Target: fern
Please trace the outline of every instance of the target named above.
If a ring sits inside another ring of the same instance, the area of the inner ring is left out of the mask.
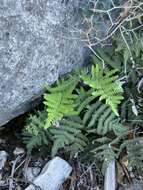
[[[84,83],[90,86],[90,87],[95,90],[92,93],[93,96],[96,97],[100,97],[99,101],[100,100],[106,100],[106,104],[110,105],[111,108],[116,115],[118,115],[117,107],[121,102],[122,98],[123,100],[123,96],[121,96],[121,94],[123,91],[119,82],[117,84],[116,78],[117,80],[117,75],[114,74],[118,71],[114,70],[112,70],[107,72],[103,72],[103,71],[96,63],[96,66],[92,66],[91,75],[92,76],[89,76],[84,73],[81,77],[83,79]]]
[[[70,77],[67,81],[63,80],[62,79],[59,83],[58,82],[56,87],[47,87],[48,93],[47,92],[44,96],[45,101],[44,102],[48,114],[45,126],[45,128],[49,128],[53,123],[62,119],[64,117],[62,116],[72,115],[76,115],[77,113],[75,110],[75,100],[77,97],[77,95],[73,94],[72,93],[77,83],[77,79],[76,78],[72,78]]]
[[[126,160],[128,160],[130,166],[138,168],[142,168],[143,166],[143,137],[136,137],[136,138],[128,140],[126,140],[122,143],[124,144],[121,144],[120,148],[120,152],[118,153],[121,153],[125,148],[127,152],[127,153],[124,157],[123,159]]]
[[[76,101],[77,111],[79,115],[87,106],[88,104],[89,106],[90,102],[92,102],[95,98],[91,95],[92,91],[90,88],[90,90],[86,90],[82,87],[78,88],[80,89],[76,89],[78,95]]]
[[[89,105],[87,110],[84,115],[83,119],[83,123],[86,127],[86,130],[91,133],[92,132],[96,133],[100,135],[104,135],[111,131],[112,131],[117,135],[119,135],[125,132],[125,129],[121,123],[120,119],[114,114],[109,106],[104,104],[101,102],[97,101],[97,102],[91,105]]]
[[[104,61],[106,66],[104,70],[100,67],[103,62],[96,57],[94,57],[94,63],[99,63],[92,67],[91,71],[84,72],[81,74],[81,78],[85,84],[81,84],[81,82],[77,76],[70,77],[67,79],[62,79],[53,86],[51,87],[47,86],[47,93],[45,93],[44,98],[45,110],[34,115],[31,115],[28,120],[23,139],[27,146],[28,151],[31,152],[33,148],[36,148],[41,146],[50,144],[51,151],[52,156],[56,155],[59,150],[63,149],[74,155],[77,153],[82,153],[83,157],[89,156],[90,161],[94,162],[97,159],[103,162],[102,171],[104,172],[109,163],[114,159],[122,158],[128,161],[131,166],[141,168],[143,163],[143,141],[142,137],[137,137],[133,139],[133,133],[137,131],[141,136],[142,119],[143,111],[142,100],[141,71],[137,68],[131,71],[132,62],[130,62],[130,57],[126,47],[121,44],[118,47],[116,43],[117,49],[113,47],[111,53],[110,50],[106,51],[100,50],[100,56]],[[142,51],[142,40],[139,44],[133,43],[131,47],[133,58],[137,58],[136,65],[141,69],[141,60],[143,60]],[[117,70],[116,69],[120,70],[122,74],[126,70],[128,77],[128,83],[125,78],[124,93],[125,101],[120,104],[123,98],[122,94],[123,90],[116,74]],[[135,105],[137,109],[137,114],[134,116],[133,109]],[[121,115],[119,118],[118,109],[119,105]],[[116,70],[109,70],[106,68],[113,68]],[[123,122],[126,122],[126,128]],[[136,126],[138,127],[136,131]]]
[[[53,144],[51,154],[52,156],[56,155],[58,151],[62,148],[63,148],[70,152],[72,155],[78,152],[83,151],[88,142],[88,140],[84,134],[83,135],[84,129],[84,125],[82,124],[82,120],[77,116],[68,117],[61,120],[57,126],[55,125],[50,128],[46,129],[44,129],[45,123],[45,121],[47,117],[47,113],[44,111],[40,112],[38,112],[38,113],[29,117],[26,128],[23,133],[23,140],[27,147],[29,153],[31,153],[33,149],[44,145],[48,145],[49,142],[53,142]]]
[[[134,33],[131,35],[125,34],[125,38],[127,43],[126,45],[126,43],[120,35],[117,39],[117,36],[115,40],[116,47],[115,51],[119,56],[120,54],[120,60],[121,58],[124,65],[123,69],[124,67],[125,74],[128,74],[133,72],[134,68],[138,67],[142,67],[143,63],[142,65],[143,56],[142,58],[143,48],[143,39],[142,32],[138,32],[140,33]],[[130,46],[130,49],[127,48],[127,45],[128,43],[129,48]]]
[[[112,138],[105,137],[97,138],[96,136],[92,135],[92,137],[88,139],[91,143],[88,146],[82,154],[81,152],[81,161],[88,162],[89,164],[89,162],[93,163],[94,162],[98,162],[99,164],[99,160],[101,163],[103,176],[105,173],[105,171],[108,166],[108,165],[111,161],[116,159],[118,155],[118,147],[116,148],[114,143],[114,147],[112,144]]]
[[[47,115],[45,111],[40,112],[39,110],[37,113],[38,114],[32,115],[31,114],[27,121],[27,125],[25,129],[24,128],[23,136],[23,140],[26,145],[29,154],[30,153],[31,153],[33,149],[44,145],[48,145],[49,141],[49,135],[48,131],[44,130],[45,121],[46,115]]]
[[[108,46],[104,47],[104,49],[99,47],[96,52],[97,52],[98,57],[94,56],[94,63],[98,63],[99,65],[103,65],[103,60],[106,65],[112,67],[110,68],[119,69],[117,70],[121,72],[119,73],[123,73],[129,77],[136,69],[135,68],[143,66],[142,62],[143,58],[142,56],[143,48],[143,40],[142,33],[140,32],[138,33],[133,33],[132,35],[124,34],[126,40],[127,44],[126,43],[125,42],[121,36],[119,36],[115,38],[113,38],[113,42],[112,46]],[[128,43],[129,48],[130,46],[130,52],[127,46]],[[100,57],[101,59],[97,58]]]
[[[52,149],[52,156],[54,156],[57,152],[59,149],[64,148],[68,150],[72,153],[76,153],[80,151],[83,151],[88,141],[88,140],[85,135],[83,135],[82,131],[84,127],[82,123],[82,122],[79,117],[73,116],[75,117],[69,117],[65,119],[61,120],[58,128],[51,128],[49,129],[52,136],[52,137],[54,143]]]
[[[116,148],[114,151],[114,148],[107,144],[107,141],[106,143],[100,146],[99,146],[93,150],[91,151],[94,155],[95,158],[100,160],[101,162],[102,160],[102,173],[105,174],[106,169],[111,161],[116,159],[117,155],[116,150],[117,152]]]
[[[98,57],[94,56],[93,58],[93,62],[101,66],[103,65],[103,61],[105,65],[109,66],[114,69],[117,69],[119,72],[122,67],[122,58],[119,54],[115,54],[115,48],[117,47],[111,46],[113,47],[108,47],[108,46],[103,49],[104,48],[98,48],[97,53],[98,56],[102,58],[100,60]]]

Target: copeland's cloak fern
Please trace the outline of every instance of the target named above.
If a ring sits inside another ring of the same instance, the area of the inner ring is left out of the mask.
[[[123,91],[120,84],[116,81],[117,77],[118,76],[114,74],[118,71],[117,70],[113,70],[105,72],[100,68],[98,64],[95,65],[97,66],[92,66],[91,75],[91,76],[84,73],[81,76],[82,80],[83,78],[84,83],[88,85],[94,90],[91,94],[95,97],[100,97],[99,101],[100,100],[106,100],[106,104],[110,105],[111,108],[116,115],[118,115],[117,107],[121,102],[122,98],[123,100],[123,96],[121,96],[121,94]]]
[[[45,128],[49,128],[54,122],[58,121],[64,117],[62,116],[72,115],[76,115],[77,113],[75,110],[75,103],[74,103],[77,96],[78,95],[72,94],[72,93],[75,88],[77,81],[76,77],[74,78],[70,77],[67,81],[63,80],[62,79],[59,83],[58,82],[56,87],[47,87],[48,93],[47,92],[44,96],[45,101],[44,102],[48,114],[45,125]]]

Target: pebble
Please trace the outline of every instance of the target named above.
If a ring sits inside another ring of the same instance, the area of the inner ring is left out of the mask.
[[[42,190],[59,190],[64,181],[68,178],[72,170],[72,167],[64,160],[59,157],[56,157],[51,160],[52,161],[47,162],[39,176],[34,179],[33,184],[35,185],[30,185],[24,190],[36,190],[36,187]]]
[[[8,153],[5,151],[0,151],[0,170],[2,170],[5,165],[6,161],[7,161]]]
[[[17,146],[13,152],[14,155],[16,156],[24,153],[26,151],[22,148],[18,147]]]
[[[24,175],[25,179],[31,182],[35,181],[34,180],[39,174],[41,170],[41,168],[37,167],[29,167],[24,171]]]

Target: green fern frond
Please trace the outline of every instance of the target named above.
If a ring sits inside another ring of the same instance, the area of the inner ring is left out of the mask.
[[[74,83],[76,85],[78,81],[78,77],[75,75],[71,76],[73,75],[69,75],[69,78],[67,79],[62,78],[59,80],[57,80],[56,85],[52,86],[52,87],[48,85],[45,85],[45,88],[51,93],[55,93],[63,91],[66,89],[69,89],[70,87],[71,92],[73,91],[72,87]]]
[[[39,110],[36,114],[31,114],[27,120],[26,131],[30,134],[37,136],[38,136],[39,132],[40,129],[44,129],[45,121],[46,117],[46,113],[45,110],[40,112]]]
[[[73,153],[76,153],[80,151],[83,151],[88,141],[88,140],[85,135],[82,134],[82,130],[84,127],[82,124],[82,122],[79,117],[75,117],[77,116],[73,117],[69,117],[66,119],[62,119],[59,124],[59,127],[57,128],[49,128],[49,130],[52,136],[54,144],[53,143],[52,152],[52,156],[53,156],[57,153],[59,149],[64,148],[68,150]]]
[[[104,65],[105,64],[112,67],[113,69],[117,69],[119,70],[121,69],[122,59],[121,61],[121,56],[117,54],[115,56],[115,48],[117,47],[111,47],[109,48],[108,46],[104,48],[104,51],[103,48],[98,48],[97,50],[97,54],[100,58],[101,56],[101,61],[98,57],[94,56],[93,58],[93,62],[102,66],[103,65],[103,61],[104,61]]]
[[[87,137],[83,134],[81,133],[77,133],[79,134],[75,135],[74,143],[73,143],[67,147],[67,151],[69,151],[72,156],[73,154],[73,156],[78,153],[84,151],[86,146],[87,146],[88,142],[88,141]]]
[[[81,112],[82,111],[89,105],[89,103],[93,101],[94,99],[94,97],[92,95],[92,90],[86,90],[82,87],[80,87],[80,88],[76,90],[78,95],[77,100],[76,98],[77,111],[79,115]]]
[[[62,119],[64,117],[62,116],[75,115],[78,113],[75,110],[75,101],[77,97],[77,95],[73,94],[72,93],[77,83],[78,82],[76,78],[69,78],[67,81],[63,80],[62,79],[59,83],[58,82],[56,87],[47,87],[48,93],[47,92],[44,96],[45,101],[44,102],[48,114],[45,126],[45,128],[49,128],[53,123]]]
[[[96,159],[100,159],[98,160],[102,161],[102,173],[105,174],[105,172],[108,166],[111,161],[116,159],[117,157],[117,149],[111,146],[110,147],[110,143],[106,141],[105,143],[96,145],[98,147],[92,150],[91,151],[91,152],[95,158]],[[95,141],[98,142],[99,142],[99,140]]]
[[[104,72],[103,71],[99,66],[97,63],[96,66],[92,66],[91,75],[91,76],[85,74],[81,75],[82,80],[83,78],[84,83],[88,85],[94,90],[91,94],[95,97],[100,97],[99,100],[106,100],[106,104],[108,104],[116,115],[118,115],[118,113],[117,108],[123,98],[123,97],[121,94],[123,91],[120,84],[116,80],[118,76],[114,74],[118,71],[117,70],[113,70]]]
[[[137,137],[134,139],[126,140],[121,144],[119,153],[121,153],[125,148],[127,152],[127,153],[124,157],[123,159],[126,160],[128,160],[130,166],[138,168],[143,168],[143,137]]]
[[[88,132],[95,132],[100,135],[104,135],[110,131],[112,131],[116,134],[114,135],[119,135],[125,132],[126,130],[121,123],[120,119],[113,113],[111,109],[108,105],[104,104],[101,102],[97,101],[97,102],[88,106],[88,108],[83,117],[83,124],[85,125]]]
[[[30,115],[29,119],[28,117],[26,128],[24,129],[23,136],[23,141],[26,145],[29,154],[30,153],[31,153],[33,149],[44,145],[48,145],[49,141],[49,135],[48,131],[44,130],[45,122],[45,118],[46,120],[47,115],[45,111],[40,112],[39,110],[36,115]]]
[[[34,148],[38,148],[45,145],[47,146],[49,143],[47,133],[43,130],[45,129],[41,129],[38,136],[30,134],[26,132],[23,133],[23,141],[26,145],[27,150],[29,154],[31,153]]]

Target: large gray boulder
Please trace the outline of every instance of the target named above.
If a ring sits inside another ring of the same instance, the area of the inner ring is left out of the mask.
[[[79,38],[79,31],[76,29],[81,27],[80,26],[82,19],[77,9],[78,5],[78,0],[70,0],[68,4],[61,3],[61,0],[0,0],[0,126],[4,124],[13,118],[23,113],[29,109],[32,104],[31,102],[38,98],[42,93],[44,84],[47,83],[51,84],[61,75],[70,71],[77,66],[82,64],[87,55],[84,45]]]

